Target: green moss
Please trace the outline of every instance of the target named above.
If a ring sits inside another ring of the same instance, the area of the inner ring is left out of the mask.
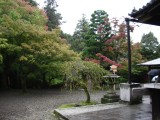
[[[85,103],[87,102],[84,101],[80,102],[80,105],[83,106],[92,105],[96,105],[98,103],[93,101],[92,101],[89,103]]]
[[[63,104],[57,108],[60,109],[67,108],[76,107],[84,106],[91,105],[96,105],[98,103],[93,101],[92,101],[89,103],[85,103],[87,102],[83,101],[78,104],[75,103]]]
[[[76,107],[75,103],[72,103],[68,104],[62,104],[62,105],[58,107],[58,109],[67,108]]]

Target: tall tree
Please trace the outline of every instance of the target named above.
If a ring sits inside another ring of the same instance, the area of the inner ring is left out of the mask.
[[[34,0],[27,0],[31,6],[36,6],[37,8],[38,4],[35,0]]]
[[[61,73],[61,71],[59,71],[59,65],[66,61],[72,61],[78,58],[78,55],[69,48],[64,40],[59,37],[60,35],[60,30],[55,30],[51,32],[44,32],[44,33],[40,35],[43,39],[43,40],[37,43],[38,42],[33,42],[30,44],[23,44],[23,50],[24,50],[26,54],[21,57],[23,59],[20,59],[26,63],[24,64],[28,64],[34,66],[36,72],[34,72],[36,79],[38,78],[42,80],[43,84],[43,87],[47,87],[55,82],[55,80],[60,79],[59,73]],[[33,72],[31,73],[30,71],[27,76],[31,74],[33,74]],[[40,74],[37,74],[38,73]]]
[[[38,40],[39,39],[36,35],[34,38],[32,32],[34,31],[35,35],[37,32],[36,28],[37,29],[42,30],[44,29],[44,25],[46,21],[46,17],[44,15],[42,11],[35,7],[33,7],[23,0],[13,0],[15,1],[10,0],[6,1],[7,0],[3,0],[0,2],[4,3],[0,5],[0,16],[1,14],[0,22],[0,38],[2,39],[6,39],[7,47],[1,51],[1,55],[3,56],[3,60],[1,78],[3,86],[6,87],[8,82],[10,78],[9,75],[11,71],[12,67],[12,66],[14,63],[23,53],[21,53],[22,48],[21,47],[21,43],[29,42],[34,39],[34,40]]]
[[[110,34],[111,30],[110,32],[111,29],[108,17],[108,15],[105,11],[101,10],[96,10],[91,16],[90,22],[91,21],[90,25],[90,29],[86,36],[86,47],[84,51],[84,57],[86,57],[95,58],[95,54],[99,53],[103,53],[102,52],[105,46],[105,44],[104,44],[106,40],[110,38],[111,32]]]
[[[90,47],[87,46],[88,51],[86,52],[92,52],[92,56],[91,56],[90,56],[86,54],[88,57],[94,58],[92,57],[93,56],[98,56],[100,63],[103,67],[108,68],[108,65],[113,64],[118,66],[122,66],[121,65],[117,63],[120,62],[122,58],[125,58],[126,56],[127,45],[126,34],[125,35],[126,30],[126,26],[123,21],[121,24],[116,18],[113,18],[110,22],[109,19],[105,18],[106,21],[105,22],[100,24],[97,31],[96,32],[96,28],[91,27],[91,32],[95,32],[93,33],[95,34],[90,34],[90,36],[87,36],[90,40],[87,41],[90,46]],[[95,49],[94,53],[92,50]],[[96,34],[95,33],[99,33],[98,35]],[[92,40],[96,39],[95,40],[95,41]],[[97,24],[99,23],[94,23]],[[91,60],[93,61],[92,58]],[[104,33],[106,34],[103,34]],[[95,58],[97,57],[94,57]]]
[[[106,52],[107,53],[103,55],[105,55],[111,59],[117,62],[119,62],[121,58],[125,58],[127,54],[126,55],[127,48],[127,44],[126,33],[125,35],[126,31],[126,26],[124,22],[121,23],[115,18],[114,17],[111,21],[111,27],[112,25],[111,34],[112,34],[111,38],[106,40],[105,43],[106,47],[105,45],[105,50],[102,50]]]
[[[26,85],[28,81],[38,81],[40,82],[44,80],[48,83],[57,75],[54,76],[57,67],[55,64],[58,62],[68,61],[76,59],[77,54],[72,51],[63,39],[60,38],[60,30],[55,29],[54,31],[46,31],[46,16],[43,11],[37,8],[30,5],[23,0],[1,0],[5,4],[0,5],[0,16],[1,14],[0,23],[0,59],[2,63],[0,70],[0,85],[7,87],[8,83],[12,83],[16,86],[20,87],[22,86],[24,91],[26,90]],[[21,83],[23,85],[18,85]]]
[[[159,57],[160,56],[159,49],[160,46],[158,40],[157,39],[152,32],[147,33],[149,34],[143,34],[141,41],[141,45],[142,49],[141,53],[143,57],[144,58],[148,58],[146,59],[151,60]]]
[[[82,52],[82,51],[85,47],[85,39],[86,35],[89,30],[89,22],[87,20],[85,15],[83,13],[82,18],[83,19],[79,20],[74,32],[72,41],[71,42],[71,48],[76,51],[78,52]]]
[[[57,12],[56,7],[58,6],[56,0],[47,0],[45,1],[46,5],[44,8],[45,11],[47,15],[48,19],[47,24],[49,32],[50,31],[53,29],[57,28],[61,23],[60,19],[61,20],[62,19],[61,14]]]

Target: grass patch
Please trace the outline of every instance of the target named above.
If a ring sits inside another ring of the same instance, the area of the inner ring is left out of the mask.
[[[77,104],[75,103],[63,104],[57,108],[59,109],[68,108],[77,107],[91,105],[96,105],[98,103],[93,101],[92,101],[89,103],[87,103],[83,101]]]
[[[67,108],[76,107],[76,104],[75,103],[71,103],[69,104],[62,104],[62,105],[58,107],[58,109]]]
[[[92,101],[89,103],[85,103],[87,102],[84,101],[80,102],[80,105],[83,106],[92,105],[96,105],[98,103],[93,101]]]

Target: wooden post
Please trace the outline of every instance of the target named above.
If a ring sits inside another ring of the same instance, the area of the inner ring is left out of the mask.
[[[127,27],[127,32],[128,46],[128,83],[131,84],[132,83],[131,78],[131,49],[130,36],[130,28],[129,24],[130,20],[129,18],[125,18],[126,23]]]

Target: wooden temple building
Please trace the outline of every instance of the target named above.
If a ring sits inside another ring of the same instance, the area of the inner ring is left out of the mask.
[[[142,23],[154,25],[160,26],[160,0],[151,0],[151,1],[138,10],[133,9],[133,11],[128,15],[131,16],[134,20],[135,18],[135,21]]]
[[[138,10],[133,9],[131,13],[129,13],[129,16],[132,18],[127,18],[126,20],[126,24],[127,22],[129,27],[129,22],[137,22],[147,24],[153,25],[160,26],[160,0],[151,0],[151,1]],[[160,83],[154,83],[154,86],[147,86],[146,88],[150,93],[152,101],[152,120],[160,120]],[[140,65],[144,65],[158,66],[156,65],[160,66],[160,61],[159,61],[160,59],[155,59],[157,60],[146,62],[148,63],[143,63]],[[129,44],[127,45],[130,45],[130,41],[129,30],[128,31],[128,40]],[[129,63],[128,63],[130,68],[130,56],[129,54],[128,59]],[[129,52],[127,53],[130,53],[130,48],[128,50]],[[157,64],[158,63],[154,63],[158,61],[159,63]],[[131,70],[131,68],[128,69]],[[129,83],[131,83],[130,81]]]

